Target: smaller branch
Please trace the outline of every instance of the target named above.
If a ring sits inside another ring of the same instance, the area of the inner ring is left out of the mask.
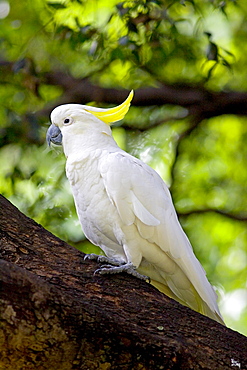
[[[206,208],[208,209],[193,210],[185,212],[178,212],[178,216],[181,217],[185,217],[196,214],[216,213],[237,221],[247,222],[247,215],[243,214],[244,215],[238,214],[233,214],[226,211],[219,210],[211,208]]]
[[[180,145],[184,138],[188,137],[199,124],[200,122],[200,120],[195,119],[191,121],[190,122],[190,126],[179,135],[177,140],[174,146],[175,146],[174,151],[174,160],[171,166],[171,171],[170,169],[171,175],[171,183],[170,188],[171,192],[172,185],[174,181],[175,175],[175,167],[179,156],[180,146]]]

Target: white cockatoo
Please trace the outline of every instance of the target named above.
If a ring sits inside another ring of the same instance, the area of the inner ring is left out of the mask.
[[[194,254],[191,245],[178,220],[168,188],[157,172],[140,160],[120,149],[112,136],[110,124],[122,119],[128,111],[133,94],[132,90],[127,99],[120,105],[114,108],[104,109],[78,104],[67,104],[56,107],[51,114],[51,125],[47,132],[47,141],[62,145],[67,160],[66,165],[66,173],[70,183],[79,219],[84,233],[89,240],[103,250],[106,257],[99,257],[99,262],[106,261],[111,265],[102,266],[98,271],[102,273],[115,273],[124,271],[139,277],[149,278],[151,283],[161,291],[183,304],[219,322],[224,323],[217,305],[217,297],[215,291],[208,281],[204,270]],[[95,254],[88,257],[94,258]]]

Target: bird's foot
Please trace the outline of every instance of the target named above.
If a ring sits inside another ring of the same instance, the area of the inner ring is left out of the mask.
[[[94,274],[98,273],[102,275],[111,274],[115,274],[125,272],[141,280],[148,281],[150,282],[150,278],[147,276],[140,274],[132,263],[128,263],[122,262],[118,260],[101,255],[100,256],[95,254],[88,254],[84,257],[85,261],[86,259],[95,260],[99,263],[105,263],[107,264],[101,266],[99,269],[95,270]]]
[[[141,274],[136,270],[135,266],[131,263],[126,263],[118,266],[106,265],[102,265],[101,268],[98,269],[93,273],[96,274],[98,273],[102,275],[107,274],[115,274],[125,272],[141,280],[148,281],[146,280],[150,281],[150,278],[147,276]]]
[[[120,266],[124,264],[126,262],[121,262],[118,260],[104,256],[105,255],[98,255],[93,253],[91,254],[87,254],[84,256],[84,260],[88,259],[91,260],[95,260],[99,263],[106,263],[115,266]]]

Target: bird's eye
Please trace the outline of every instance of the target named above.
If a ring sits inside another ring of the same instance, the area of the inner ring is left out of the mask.
[[[68,125],[72,123],[72,119],[71,118],[68,118],[64,119],[64,123],[63,121],[64,125]]]

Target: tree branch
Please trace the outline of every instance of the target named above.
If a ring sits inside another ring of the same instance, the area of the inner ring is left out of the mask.
[[[20,370],[24,368],[39,370],[60,368],[60,370],[81,369],[122,369],[126,370],[143,369],[214,369],[221,370],[232,369],[233,361],[244,369],[247,365],[247,356],[246,351],[247,341],[244,336],[225,327],[216,322],[193,311],[168,298],[150,285],[125,274],[103,277],[93,274],[98,264],[93,261],[84,261],[82,253],[57,238],[21,213],[4,198],[0,196],[0,258],[1,256],[0,281],[1,294],[0,299],[0,335],[2,347],[0,363],[0,368]]]
[[[193,131],[200,123],[200,120],[197,120],[195,119],[191,121],[189,127],[182,132],[179,136],[174,145],[174,159],[170,169],[171,175],[171,179],[170,190],[172,193],[172,187],[174,182],[175,176],[175,169],[177,161],[179,157],[180,151],[180,146],[183,139],[189,136]]]
[[[219,214],[231,219],[238,221],[247,222],[247,215],[243,214],[233,214],[229,212],[216,209],[214,209],[208,208],[208,209],[190,210],[192,211],[182,212],[178,212],[178,216],[181,217],[188,216],[196,214],[215,213]]]
[[[164,105],[168,104],[181,106],[188,109],[188,114],[197,121],[225,114],[247,115],[247,93],[234,91],[224,92],[215,92],[207,90],[201,86],[194,86],[187,84],[175,84],[171,85],[167,84],[162,84],[157,88],[149,87],[136,90],[132,104],[135,106],[141,106]],[[122,89],[105,88],[92,84],[89,79],[77,79],[63,72],[50,72],[44,76],[47,84],[58,85],[64,89],[64,94],[56,105],[66,103],[75,102],[73,103],[85,104],[90,101],[95,101],[100,103],[119,104],[126,98],[128,92]]]
[[[247,93],[235,91],[223,92],[215,92],[207,90],[201,85],[196,86],[187,84],[166,84],[159,82],[159,87],[155,88],[151,87],[136,89],[132,105],[137,106],[152,106],[175,105],[183,107],[187,110],[186,117],[190,119],[196,125],[204,119],[226,114],[247,115]],[[105,88],[94,84],[87,78],[75,78],[67,73],[60,71],[52,71],[40,76],[36,73],[32,61],[24,59],[22,67],[21,61],[13,63],[2,61],[0,62],[6,69],[6,75],[13,74],[13,69],[17,74],[20,70],[25,76],[23,83],[25,89],[30,89],[33,93],[37,93],[39,85],[43,83],[60,86],[64,91],[63,95],[55,102],[49,104],[44,108],[34,114],[29,112],[23,119],[27,128],[20,136],[27,137],[30,130],[34,131],[33,127],[38,126],[40,118],[47,120],[53,108],[60,104],[71,103],[87,104],[89,102],[94,101],[100,104],[104,103],[109,104],[121,104],[128,94],[129,90],[110,88]],[[41,139],[36,131],[27,141],[34,143],[40,143]],[[3,143],[5,144],[9,142],[8,128],[5,128],[3,134]],[[166,122],[171,122],[165,117],[151,126],[155,127]],[[132,129],[145,130],[150,127],[142,128],[139,123],[137,128],[133,124]],[[9,136],[13,136],[11,132]]]

